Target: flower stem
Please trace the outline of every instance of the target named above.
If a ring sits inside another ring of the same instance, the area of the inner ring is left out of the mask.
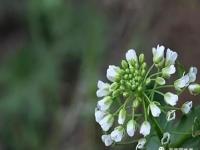
[[[144,99],[143,101],[143,105],[144,113],[145,117],[144,115],[145,118],[145,121],[147,121],[147,113],[145,103]]]
[[[154,65],[153,63],[152,65],[147,72],[145,76],[144,80],[145,82],[147,78],[152,69],[153,69]]]

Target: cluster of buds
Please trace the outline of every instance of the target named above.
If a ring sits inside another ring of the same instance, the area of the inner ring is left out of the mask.
[[[98,81],[98,89],[96,93],[97,97],[101,99],[97,102],[97,106],[95,109],[95,117],[96,121],[101,127],[104,132],[102,136],[102,140],[105,144],[107,146],[123,141],[125,136],[132,138],[137,130],[143,137],[139,139],[136,149],[140,149],[144,148],[146,142],[146,138],[151,132],[151,126],[150,116],[154,119],[162,113],[166,114],[166,120],[170,121],[176,118],[176,111],[182,111],[184,115],[189,113],[192,107],[192,101],[185,102],[180,108],[176,107],[180,95],[187,87],[192,95],[196,95],[200,93],[200,84],[195,83],[197,72],[197,67],[191,67],[188,73],[183,73],[182,77],[174,82],[173,84],[167,84],[167,81],[176,71],[175,63],[178,56],[177,53],[169,49],[166,50],[166,56],[165,53],[165,46],[158,46],[152,49],[153,57],[153,64],[148,69],[144,54],[137,55],[134,49],[127,50],[126,59],[121,61],[121,66],[110,65],[107,70],[107,78],[111,83],[106,83],[102,81]],[[166,132],[161,140],[162,145],[168,144],[170,140],[170,133]],[[170,92],[163,93],[162,89],[166,88],[174,89],[174,93]],[[163,102],[155,98],[155,94],[163,95]],[[154,70],[158,70],[156,72],[152,73]],[[141,113],[141,107],[143,111]]]

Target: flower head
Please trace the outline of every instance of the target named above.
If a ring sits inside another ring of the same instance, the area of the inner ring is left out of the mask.
[[[165,47],[163,46],[159,46],[158,44],[157,48],[153,48],[152,51],[153,55],[153,59],[154,63],[158,64],[160,62],[164,59],[164,51]]]
[[[191,83],[195,81],[196,79],[197,72],[197,68],[195,67],[190,67],[188,75],[189,77],[189,82]]]
[[[144,121],[141,126],[140,130],[140,134],[144,135],[145,136],[146,136],[150,134],[151,126],[149,122],[148,121]]]
[[[111,132],[111,139],[116,142],[120,142],[122,139],[124,135],[124,128],[121,126],[119,126],[115,128],[114,131]]]
[[[133,137],[135,132],[136,126],[136,122],[132,119],[128,121],[127,126],[127,134],[131,137]]]
[[[144,138],[141,139],[140,138],[136,147],[136,150],[141,149],[143,149],[145,144],[146,144],[146,139]]]
[[[99,123],[103,118],[106,114],[105,112],[101,111],[96,108],[95,109],[95,118],[96,122],[98,122]]]
[[[109,146],[112,145],[113,141],[111,138],[110,134],[108,135],[102,135],[101,140],[102,138],[102,140],[105,144],[105,146]]]
[[[170,65],[172,66],[168,66],[162,69],[162,73],[164,77],[169,78],[170,76],[171,75],[175,73],[176,71],[176,69],[174,65]]]
[[[134,60],[132,61],[137,61],[137,57],[136,53],[134,49],[131,49],[127,51],[126,55],[126,59],[128,62]]]
[[[118,119],[118,123],[122,125],[123,125],[126,118],[126,110],[125,109],[121,109],[119,113]]]
[[[184,114],[188,114],[190,111],[192,107],[192,101],[188,101],[186,102],[182,105],[181,110]]]
[[[110,88],[110,84],[106,83],[104,83],[104,82],[99,80],[97,85],[98,89],[96,93],[97,97],[101,97],[106,96],[108,95],[110,91],[109,92]]]
[[[174,65],[176,60],[178,56],[178,54],[177,53],[173,51],[168,48],[166,53],[166,57],[165,66],[167,66]]]
[[[107,70],[107,76],[108,80],[112,81],[113,83],[115,81],[118,74],[120,70],[120,68],[116,66],[112,65],[111,64]]]
[[[97,97],[101,99],[97,103],[97,107],[95,110],[95,119],[106,133],[107,134],[102,135],[102,140],[106,146],[110,146],[114,142],[121,142],[127,133],[127,138],[133,137],[137,131],[140,124],[139,133],[145,137],[151,134],[151,126],[154,126],[154,122],[148,122],[149,117],[160,117],[161,111],[166,112],[166,120],[170,121],[176,118],[176,111],[182,111],[185,115],[191,110],[192,102],[187,102],[183,104],[181,108],[174,107],[178,102],[178,97],[187,87],[192,95],[200,94],[200,85],[195,83],[197,72],[197,68],[191,66],[188,73],[183,73],[182,77],[176,80],[173,85],[169,84],[167,80],[171,77],[172,74],[176,73],[176,61],[178,54],[168,48],[165,55],[165,46],[158,46],[152,49],[153,57],[153,64],[150,66],[145,60],[145,54],[137,54],[133,48],[127,51],[125,57],[121,62],[120,66],[109,65],[106,76],[109,81],[108,83],[99,80],[97,86],[98,88],[96,92]],[[170,135],[169,133],[164,133],[161,142],[164,145],[169,143]],[[143,149],[147,139],[144,138],[139,140],[136,149]],[[164,98],[165,103],[162,102],[162,98]],[[166,90],[170,90],[175,90],[171,92],[167,91]],[[166,93],[162,92],[166,91]]]
[[[200,84],[195,83],[190,85],[189,85],[188,89],[189,89],[190,94],[195,95],[196,95],[200,94]]]
[[[152,103],[151,102],[149,106],[151,111],[151,112],[154,117],[159,117],[159,116],[161,112],[160,108],[153,102]]]
[[[168,92],[164,95],[164,99],[166,103],[172,106],[175,106],[178,100],[178,96],[177,95],[170,92]]]
[[[108,110],[112,103],[113,102],[110,96],[106,96],[108,97],[104,97],[102,100],[98,101],[97,106],[100,110],[104,111]]]
[[[179,91],[183,88],[188,86],[189,84],[190,79],[188,75],[185,75],[183,76],[179,79],[174,82],[174,85],[175,89],[179,90]]]
[[[112,127],[114,120],[113,116],[111,114],[107,114],[107,115],[103,117],[101,121],[98,123],[100,124],[103,131],[107,131]]]

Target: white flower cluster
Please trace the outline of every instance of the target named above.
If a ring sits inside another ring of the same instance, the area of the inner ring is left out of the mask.
[[[125,136],[133,137],[137,129],[139,129],[139,133],[144,136],[138,142],[136,149],[142,149],[146,143],[146,139],[145,137],[149,135],[151,130],[151,122],[148,117],[156,118],[160,116],[161,112],[165,113],[167,121],[175,119],[177,110],[181,111],[185,114],[189,113],[192,107],[192,101],[188,101],[183,104],[181,108],[174,107],[178,101],[180,95],[187,87],[192,95],[196,95],[200,93],[200,85],[195,83],[197,72],[197,67],[190,67],[188,74],[184,73],[182,77],[174,82],[172,85],[166,85],[166,81],[173,74],[176,72],[175,63],[178,56],[177,53],[167,48],[165,55],[165,46],[158,46],[152,49],[153,57],[153,64],[147,71],[147,64],[145,61],[144,54],[137,55],[134,49],[128,50],[126,54],[126,60],[122,60],[120,68],[119,66],[110,65],[107,70],[107,78],[111,83],[105,83],[99,80],[97,85],[98,89],[96,93],[97,97],[102,99],[97,102],[97,106],[95,110],[95,118],[105,133],[102,137],[102,141],[108,146],[122,141]],[[166,132],[161,140],[161,144],[168,144],[170,137],[170,133]],[[160,91],[164,88],[174,88],[176,92],[169,92],[163,93]],[[163,96],[163,101],[156,100],[155,95],[156,94]],[[156,68],[157,72],[152,74],[153,68]],[[143,112],[139,111],[141,106],[143,108]]]

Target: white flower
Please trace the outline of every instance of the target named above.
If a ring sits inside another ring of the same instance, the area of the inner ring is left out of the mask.
[[[96,108],[95,109],[95,119],[98,124],[103,118],[106,114],[105,112],[101,111]]]
[[[180,90],[183,88],[188,86],[189,84],[190,79],[188,75],[185,75],[183,76],[179,79],[174,82],[175,89]]]
[[[149,107],[150,107],[151,112],[154,117],[159,117],[159,116],[161,112],[160,108],[154,103],[152,103],[154,102],[150,103]]]
[[[157,77],[156,79],[156,83],[160,85],[165,85],[166,82],[164,78],[160,77]]]
[[[196,95],[200,94],[200,85],[195,83],[196,84],[193,84],[189,85],[188,89],[189,89],[190,94],[195,95]]]
[[[126,55],[126,59],[128,62],[132,60],[137,61],[137,57],[136,53],[134,49],[131,49],[127,51]]]
[[[110,86],[110,84],[106,83],[103,82],[99,80],[97,85],[98,89],[96,93],[97,97],[101,97],[106,96],[108,95],[110,91],[109,92]]]
[[[97,107],[100,109],[98,110],[104,111],[108,110],[110,107],[113,101],[112,100],[110,96],[108,96],[104,97],[101,101],[100,99],[97,103]]]
[[[109,146],[112,145],[113,141],[111,138],[110,134],[108,135],[102,135],[101,140],[102,138],[102,140],[105,144],[105,146]]]
[[[170,134],[167,132],[166,131],[163,135],[162,139],[161,140],[161,144],[164,145],[168,144],[170,140]]]
[[[166,92],[168,93],[164,94],[164,99],[166,103],[172,106],[175,106],[178,100],[178,96],[177,95],[170,92]]]
[[[168,110],[166,117],[168,122],[169,121],[174,120],[176,116],[176,112],[175,114],[176,111],[174,110],[170,110],[169,112]]]
[[[98,123],[100,124],[102,129],[104,130],[102,131],[107,131],[112,127],[114,120],[113,116],[111,114],[107,114],[107,115],[103,117],[103,119]]]
[[[188,101],[186,102],[182,105],[181,110],[184,114],[188,114],[190,111],[192,107],[192,101]]]
[[[123,125],[126,118],[126,110],[125,109],[121,109],[119,113],[118,119],[118,123],[122,125]]]
[[[164,59],[164,51],[165,47],[163,46],[161,46],[157,45],[157,48],[152,48],[153,58],[154,63],[158,64],[160,62]]]
[[[141,140],[140,138],[136,147],[136,150],[141,149],[143,149],[145,144],[146,144],[146,139],[145,138],[141,138]]]
[[[141,126],[140,130],[140,134],[144,135],[145,136],[146,136],[150,134],[151,126],[149,122],[148,121],[144,121]]]
[[[170,75],[174,74],[176,71],[176,69],[174,65],[169,65],[171,66],[168,66],[162,69],[162,73],[164,77],[170,77]]]
[[[114,82],[117,76],[119,71],[120,71],[120,68],[116,66],[112,65],[109,65],[109,68],[107,70],[107,77],[110,81]]]
[[[136,126],[136,122],[132,119],[128,121],[127,126],[127,134],[131,137],[133,137],[135,132]]]
[[[121,126],[119,126],[115,128],[114,131],[111,132],[111,139],[116,142],[120,142],[122,139],[124,135],[124,128]]]
[[[169,49],[167,49],[166,56],[165,66],[167,66],[174,65],[176,60],[178,56],[179,55],[175,52]]]
[[[195,81],[196,79],[197,72],[197,68],[195,67],[190,67],[188,75],[189,77],[189,82],[191,83]]]

